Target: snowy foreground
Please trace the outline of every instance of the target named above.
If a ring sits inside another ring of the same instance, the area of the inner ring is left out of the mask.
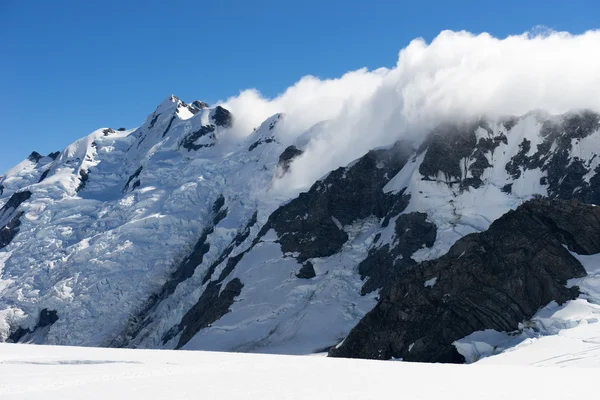
[[[290,356],[186,351],[110,349],[4,344],[0,344],[0,399],[181,399],[192,398],[215,399],[372,399],[380,398],[427,399],[497,399],[516,398],[539,399],[593,399],[596,393],[597,369],[572,367],[600,367],[600,345],[579,345],[580,340],[558,335],[530,342],[524,349],[502,355],[487,358],[478,363],[467,365],[429,364],[325,358],[321,356]]]

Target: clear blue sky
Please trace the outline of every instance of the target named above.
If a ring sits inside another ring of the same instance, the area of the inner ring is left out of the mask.
[[[24,158],[34,149],[43,154],[60,149],[101,126],[130,127],[140,124],[162,99],[173,93],[187,101],[199,99],[210,103],[236,94],[242,89],[255,87],[268,96],[274,96],[307,73],[327,79],[361,67],[394,66],[399,50],[417,36],[429,41],[444,29],[486,32],[499,36],[524,32],[538,25],[578,33],[599,27],[600,6],[597,1],[513,0],[496,1],[430,0],[415,1],[305,0],[156,1],[76,0],[34,1],[0,0],[0,174]]]

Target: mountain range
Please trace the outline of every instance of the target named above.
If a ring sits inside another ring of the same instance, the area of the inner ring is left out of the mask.
[[[483,117],[442,123],[417,138],[393,140],[388,146],[366,149],[362,157],[331,171],[304,188],[285,190],[298,160],[309,156],[318,131],[309,130],[292,140],[283,133],[287,115],[275,114],[245,136],[229,135],[237,116],[221,105],[211,106],[198,100],[189,104],[170,95],[135,129],[102,128],[47,157],[35,152],[0,177],[0,341],[64,345],[302,354],[329,352],[329,356],[461,363],[508,351],[534,337],[556,334],[562,329],[598,324],[600,292],[600,208],[600,114],[584,109],[556,116],[537,110],[521,116]]]

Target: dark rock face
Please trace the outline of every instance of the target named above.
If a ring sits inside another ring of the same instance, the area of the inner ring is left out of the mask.
[[[295,159],[299,156],[303,154],[303,151],[299,149],[293,145],[286,148],[279,157],[278,164],[278,168],[280,171],[279,176],[283,176],[289,171],[291,163]]]
[[[125,127],[121,127],[116,130],[118,131],[122,131],[120,132],[125,131],[126,131],[126,128]]]
[[[349,237],[341,227],[371,216],[383,218],[393,209],[399,214],[406,205],[406,198],[402,195],[392,195],[383,193],[382,188],[404,165],[408,159],[409,149],[400,143],[389,149],[371,151],[349,167],[338,169],[330,173],[328,177],[315,183],[308,192],[302,193],[296,198],[275,211],[261,230],[261,235],[273,228],[278,234],[283,253],[298,253],[297,259],[301,262],[314,257],[324,257],[337,253]]]
[[[184,346],[197,332],[213,323],[229,312],[229,307],[233,304],[234,300],[241,292],[243,285],[238,278],[234,278],[233,280],[229,281],[221,293],[219,295],[221,285],[211,281],[197,303],[185,314],[178,328],[183,331],[176,347],[178,349]]]
[[[185,137],[182,141],[181,146],[187,149],[188,151],[193,150],[195,151],[205,147],[210,147],[214,145],[215,136],[214,134],[215,130],[215,126],[211,125],[206,125],[201,127],[198,131],[193,132],[185,136]],[[208,144],[195,144],[194,142],[200,138],[209,135],[211,142]]]
[[[48,327],[54,324],[59,318],[57,313],[55,310],[51,310],[44,308],[40,313],[38,321],[36,325],[32,330],[25,328],[19,327],[9,335],[8,340],[9,343],[17,343],[22,340],[26,341],[28,336],[29,336],[41,328]]]
[[[2,218],[9,209],[15,209],[20,206],[20,205],[31,197],[32,192],[25,190],[26,191],[17,192],[13,194],[0,210],[0,218]]]
[[[80,178],[80,182],[77,188],[76,187],[76,192],[79,192],[85,188],[86,184],[89,179],[89,174],[87,170],[81,169],[79,172]]]
[[[316,275],[313,264],[309,261],[306,261],[296,275],[296,277],[300,278],[301,279],[310,279],[316,276]]]
[[[38,161],[44,157],[36,151],[34,151],[28,156],[28,160],[35,163],[40,162]]]
[[[204,109],[209,107],[210,106],[206,103],[201,101],[196,100],[194,101],[193,101],[191,105],[197,109],[199,110]]]
[[[111,134],[115,133],[115,132],[112,128],[108,128],[103,130],[103,135],[106,136],[110,135]],[[124,128],[123,129],[124,131]]]
[[[48,175],[50,171],[50,168],[49,168],[45,170],[41,175],[38,181],[38,183],[42,182]]]
[[[215,125],[227,128],[231,127],[233,123],[233,118],[230,112],[226,109],[220,106],[217,106],[214,111],[212,118],[215,124]]]
[[[248,149],[249,152],[253,151],[255,148],[262,144],[270,143],[275,142],[275,140],[272,136],[271,138],[261,139],[258,140],[251,144]]]
[[[19,228],[21,224],[20,218],[23,212],[18,213],[3,226],[0,230],[0,249],[6,247],[14,238],[18,232]]]
[[[54,152],[53,152],[49,154],[48,153],[48,157],[52,158],[53,160],[57,160],[56,159],[60,154],[60,152],[58,151]]]
[[[519,153],[506,165],[506,169],[513,178],[518,178],[524,169],[533,169],[538,168],[547,173],[546,181],[540,183],[548,185],[548,196],[552,198],[567,199],[575,198],[587,203],[600,204],[600,167],[595,168],[596,175],[587,183],[583,177],[590,171],[590,167],[577,157],[570,157],[570,152],[573,140],[576,143],[600,129],[600,115],[590,111],[584,111],[577,113],[571,113],[552,118],[544,122],[541,132],[543,140],[537,147],[536,151],[532,156],[527,156],[532,144],[526,139],[520,144]]]
[[[125,192],[127,191],[132,181],[134,181],[134,186],[133,184],[132,189],[134,189],[140,185],[139,176],[143,170],[143,166],[140,166],[128,179],[122,191]]]
[[[502,143],[508,143],[505,135],[499,132],[494,133],[486,121],[479,121],[474,123],[460,124],[453,125],[449,124],[441,126],[432,132],[424,142],[418,152],[426,151],[425,157],[419,168],[419,172],[423,175],[425,180],[435,180],[439,173],[442,173],[447,183],[452,184],[459,183],[463,189],[472,186],[476,188],[483,184],[481,177],[485,168],[491,167],[485,154],[493,151]],[[478,139],[474,131],[479,127],[485,129],[492,137]],[[468,168],[460,163],[464,158],[473,161]],[[467,177],[467,172],[471,172],[471,177]]]
[[[467,235],[457,242],[445,256],[433,261],[427,261],[407,269],[383,288],[381,298],[376,307],[363,318],[339,347],[330,351],[330,356],[383,359],[395,357],[410,361],[435,362],[464,362],[451,343],[476,331],[487,329],[510,331],[517,329],[519,323],[529,319],[542,307],[553,301],[561,304],[578,296],[578,287],[566,288],[567,279],[586,276],[585,270],[563,245],[580,254],[592,254],[600,252],[600,208],[576,202],[533,200],[497,219],[486,232]]]
[[[171,127],[173,122],[176,118],[176,116],[172,116],[165,130],[162,135],[163,139],[169,131]]]
[[[13,194],[0,210],[0,249],[6,247],[14,238],[18,232],[21,224],[20,218],[24,212],[18,212],[17,210],[20,205],[31,197],[32,193],[29,191],[21,191]]]
[[[396,219],[395,228],[396,236],[393,243],[371,250],[367,258],[359,264],[359,271],[362,279],[368,278],[362,289],[363,295],[380,288],[391,279],[403,272],[405,268],[417,263],[410,257],[414,252],[424,247],[432,247],[435,241],[437,231],[434,223],[427,221],[427,214],[415,212],[408,214],[402,214]]]

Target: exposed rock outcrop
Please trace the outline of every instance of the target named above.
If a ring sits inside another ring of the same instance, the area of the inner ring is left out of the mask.
[[[476,331],[491,329],[508,332],[517,329],[519,323],[528,320],[542,307],[553,301],[560,304],[579,295],[578,287],[567,288],[567,279],[585,276],[586,272],[568,250],[583,254],[600,253],[600,208],[571,201],[532,200],[499,218],[484,232],[467,235],[454,244],[448,253],[437,260],[424,262],[402,272],[382,290],[382,296],[376,307],[363,318],[341,345],[329,351],[330,356],[384,359],[399,358],[409,361],[438,362],[463,362],[462,358],[451,343]]]
[[[214,111],[212,118],[215,124],[215,125],[227,128],[231,127],[233,123],[233,117],[231,113],[226,109],[220,106],[217,106]]]
[[[404,196],[387,194],[382,191],[383,186],[404,166],[409,156],[409,149],[401,142],[390,148],[371,151],[351,165],[331,172],[324,180],[316,182],[308,192],[302,193],[295,199],[276,210],[262,229],[262,234],[273,228],[278,234],[283,253],[298,253],[297,259],[302,262],[310,258],[329,256],[339,251],[349,237],[342,227],[373,215],[383,219],[397,204],[406,204]],[[394,209],[398,214],[401,209]]]
[[[20,205],[31,197],[32,193],[26,189],[25,191],[17,192],[13,194],[0,210],[0,249],[4,248],[12,241],[18,232],[21,223],[20,219],[23,213],[17,210]]]

